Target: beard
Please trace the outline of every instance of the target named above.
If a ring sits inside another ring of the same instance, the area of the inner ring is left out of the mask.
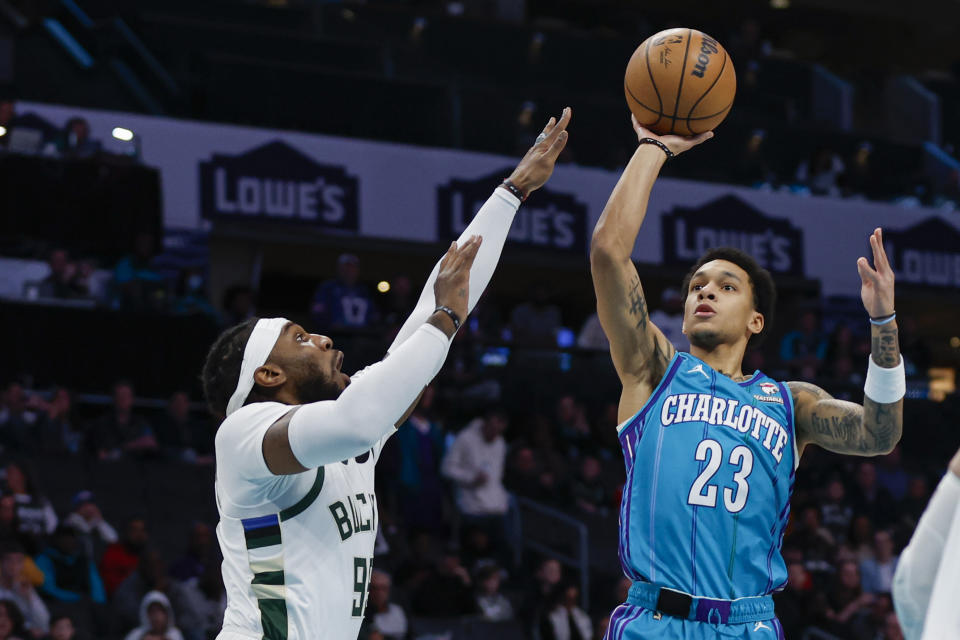
[[[336,372],[329,374],[323,371],[314,362],[297,372],[297,378],[294,385],[298,400],[302,404],[337,399],[344,389],[336,380]]]
[[[692,345],[705,350],[712,350],[723,341],[721,335],[716,331],[709,329],[701,329],[689,332],[689,340]]]

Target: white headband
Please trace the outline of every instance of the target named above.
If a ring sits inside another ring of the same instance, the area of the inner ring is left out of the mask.
[[[254,372],[266,362],[282,331],[289,322],[286,318],[264,318],[257,321],[252,333],[245,346],[241,369],[236,389],[229,400],[226,410],[227,416],[242,407],[247,397],[255,384]]]

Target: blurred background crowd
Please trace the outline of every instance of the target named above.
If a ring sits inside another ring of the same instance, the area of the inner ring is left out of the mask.
[[[284,315],[333,338],[350,372],[380,358],[414,304],[439,247],[396,246],[340,236],[318,240],[309,274],[272,266],[212,287],[213,241],[162,224],[156,170],[143,166],[136,132],[115,129],[112,139],[94,139],[82,116],[52,123],[21,104],[43,102],[296,130],[518,156],[558,105],[573,104],[577,114],[562,164],[611,169],[622,167],[632,149],[620,90],[626,59],[645,36],[670,26],[697,26],[724,43],[738,69],[738,102],[712,143],[665,166],[665,175],[807,196],[894,202],[905,208],[932,207],[952,216],[960,203],[960,66],[930,42],[948,42],[958,9],[923,0],[908,13],[896,2],[767,2],[652,5],[601,0],[402,0],[375,2],[213,1],[3,0],[0,5],[0,340],[0,638],[200,640],[216,637],[225,603],[215,533],[212,453],[216,425],[205,412],[197,377],[206,350],[221,329],[255,316]],[[377,469],[381,526],[362,637],[371,640],[485,637],[582,640],[602,639],[610,613],[629,589],[617,560],[617,514],[625,474],[615,430],[619,388],[595,312],[586,256],[535,255],[509,247],[486,296],[457,336],[446,365],[409,420],[388,443]],[[790,578],[774,599],[788,639],[900,640],[889,592],[898,557],[959,440],[960,402],[952,392],[960,344],[949,321],[960,309],[956,288],[898,291],[900,338],[909,377],[903,441],[890,456],[856,460],[809,448],[801,460],[783,552]],[[782,278],[773,334],[743,365],[781,379],[812,380],[839,397],[860,401],[870,345],[867,321],[857,297],[823,297],[817,281]],[[653,321],[683,350],[681,270],[639,265]],[[56,216],[38,205],[47,190],[57,198]],[[38,179],[42,187],[23,197],[22,185]],[[828,229],[807,242],[831,242]]]

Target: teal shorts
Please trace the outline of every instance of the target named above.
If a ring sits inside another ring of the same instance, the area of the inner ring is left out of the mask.
[[[785,640],[783,629],[776,617],[760,621],[737,624],[717,624],[684,619],[660,613],[654,610],[624,603],[617,607],[611,615],[609,625],[603,640],[726,640],[731,639],[754,640]]]

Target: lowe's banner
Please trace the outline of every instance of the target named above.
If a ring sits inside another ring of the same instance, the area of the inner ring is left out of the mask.
[[[301,133],[19,102],[18,114],[33,113],[60,127],[73,115],[88,119],[92,135],[108,149],[123,143],[111,139],[113,127],[124,126],[137,134],[145,163],[162,170],[165,227],[172,230],[206,230],[217,224],[241,225],[248,221],[280,227],[311,228],[327,233],[434,243],[454,237],[464,228],[494,187],[511,172],[519,158]],[[867,238],[875,227],[884,227],[887,249],[898,272],[898,286],[960,289],[960,231],[956,214],[887,204],[757,191],[749,188],[666,178],[657,181],[633,256],[638,262],[686,267],[706,248],[727,245],[747,250],[776,275],[820,279],[824,295],[858,295],[860,283],[855,260],[868,253]],[[617,179],[617,172],[566,165],[558,167],[552,179],[521,207],[508,242],[543,252],[587,255],[591,232]],[[571,138],[584,134],[572,126]]]

